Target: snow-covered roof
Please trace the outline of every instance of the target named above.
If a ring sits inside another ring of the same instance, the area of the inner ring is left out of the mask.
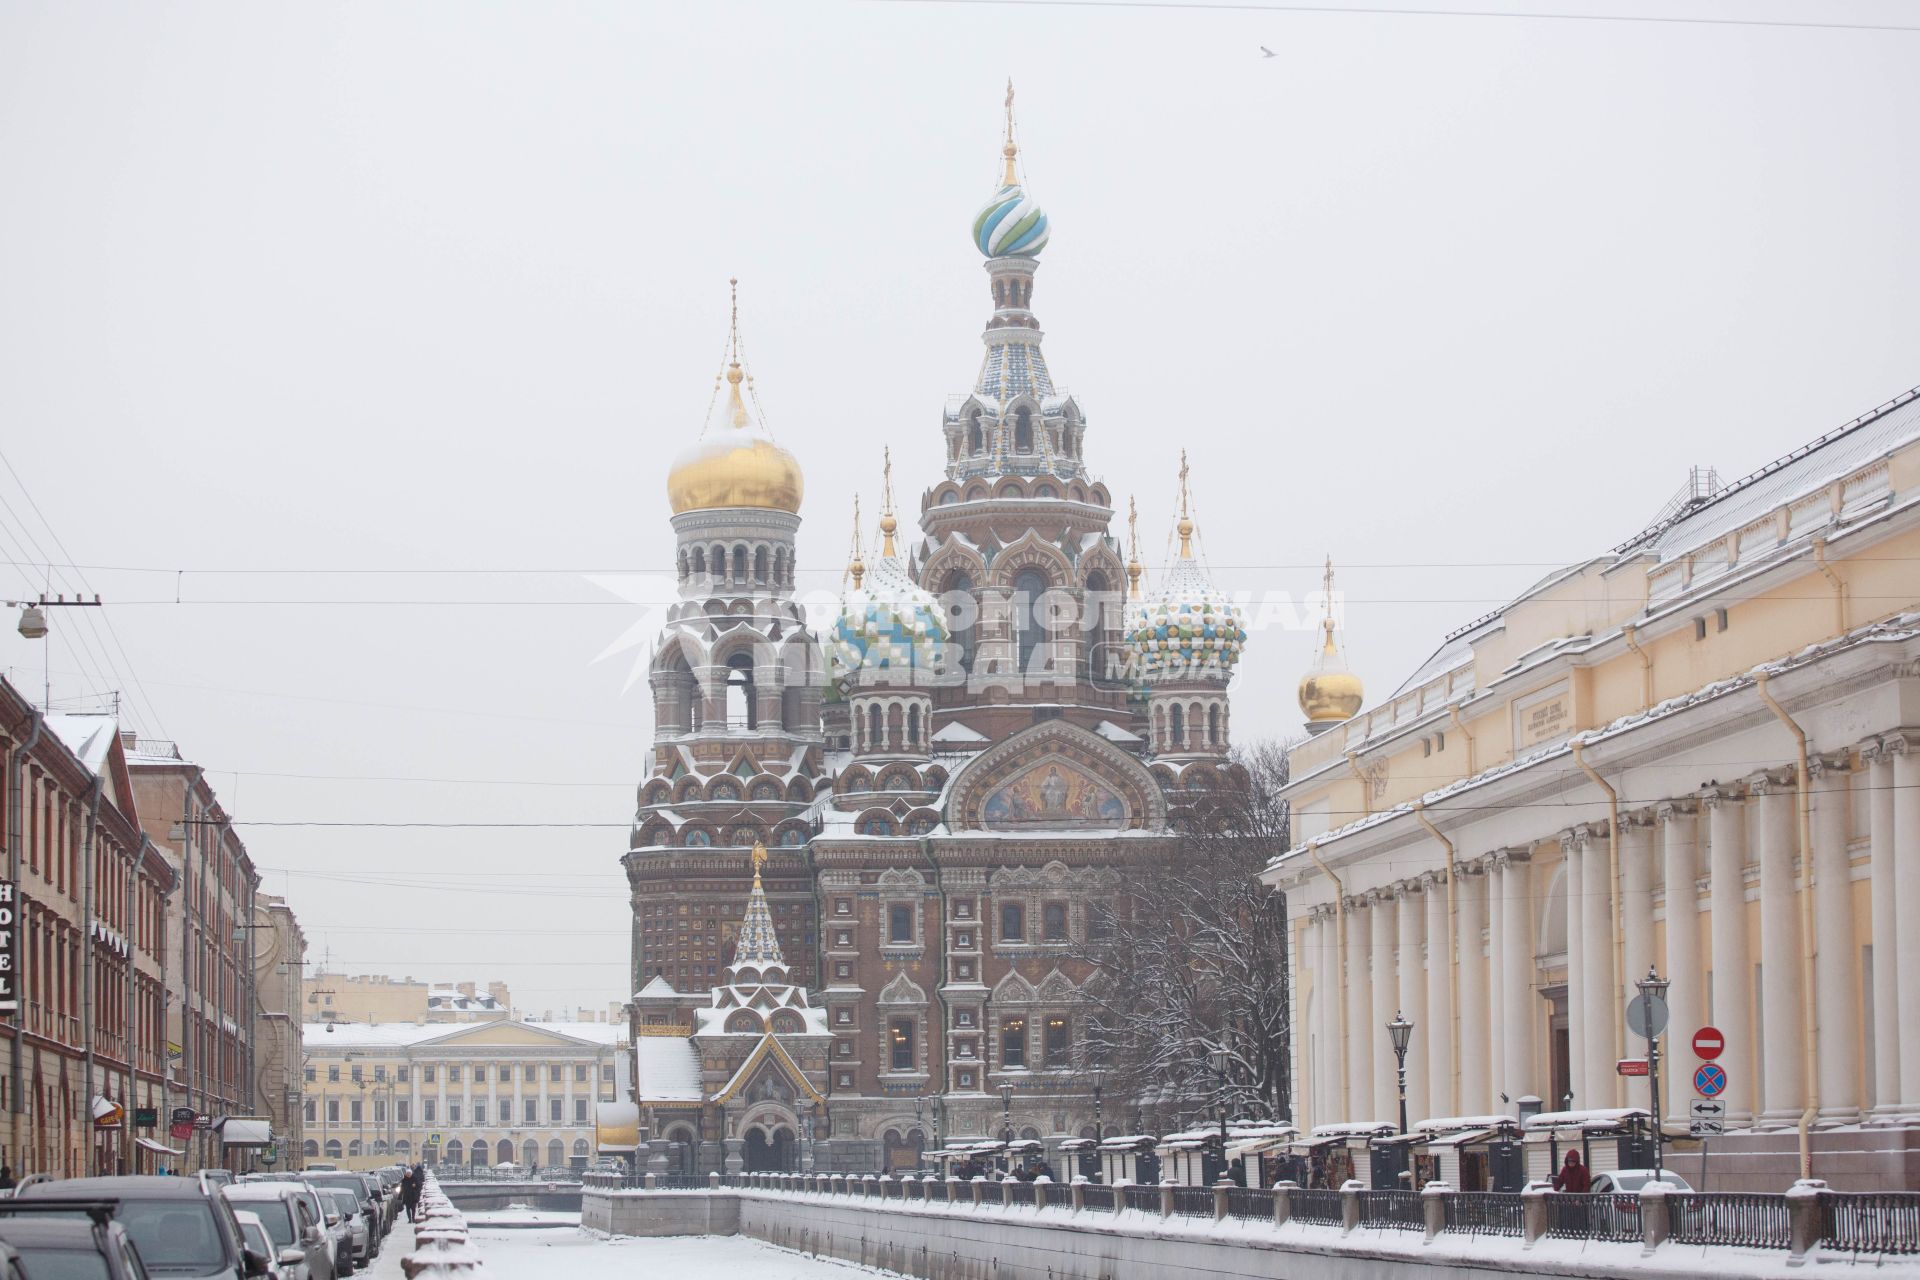
[[[626,1038],[626,1027],[619,1022],[519,1021],[497,1020],[457,1023],[418,1023],[410,1022],[376,1023],[337,1022],[330,1024],[330,1030],[309,1026],[304,1036],[309,1050],[396,1049],[423,1045],[438,1040],[484,1033],[484,1029],[506,1026],[525,1026],[578,1040],[607,1045],[618,1043]]]
[[[1104,739],[1118,743],[1139,743],[1145,740],[1140,736],[1109,720],[1103,720],[1095,727],[1095,732]]]
[[[957,721],[951,721],[934,733],[931,740],[936,743],[984,743],[990,740],[987,736]]]
[[[1371,1137],[1394,1131],[1395,1125],[1382,1121],[1374,1122],[1351,1122],[1315,1125],[1310,1132],[1312,1138],[1334,1138]]]
[[[635,995],[635,999],[647,999],[668,997],[677,999],[680,995],[661,974],[655,974]]]
[[[1621,1127],[1650,1118],[1650,1112],[1643,1108],[1606,1108],[1541,1113],[1527,1119],[1524,1128],[1530,1133],[1566,1128],[1585,1130],[1601,1130]]]
[[[117,717],[106,713],[51,713],[45,716],[46,726],[80,761],[89,772],[98,775],[104,767],[111,747],[118,733]]]
[[[1505,1126],[1515,1126],[1519,1123],[1514,1117],[1505,1115],[1485,1115],[1477,1116],[1433,1118],[1421,1121],[1414,1125],[1415,1131],[1431,1133],[1443,1133],[1458,1130],[1495,1128]]]
[[[636,1089],[640,1102],[704,1101],[699,1055],[690,1040],[682,1037],[640,1036],[636,1042],[637,1072]]]

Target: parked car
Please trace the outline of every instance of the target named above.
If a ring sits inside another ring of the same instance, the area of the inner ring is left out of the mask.
[[[369,1222],[360,1199],[354,1189],[341,1186],[320,1186],[322,1198],[330,1200],[351,1232],[351,1263],[345,1275],[363,1265],[371,1265],[373,1242],[376,1233]]]
[[[289,1271],[274,1259],[276,1251],[263,1223],[257,1214],[236,1209],[236,1219],[239,1224],[243,1241],[247,1246],[263,1253],[270,1260],[265,1274],[266,1280],[289,1280]]]
[[[334,1276],[338,1278],[353,1274],[355,1266],[352,1220],[356,1215],[345,1215],[321,1189],[307,1180],[304,1173],[292,1171],[247,1175],[242,1185],[269,1183],[291,1187],[306,1200],[316,1221],[323,1224]]]
[[[85,1216],[39,1217],[0,1213],[0,1280],[35,1280],[39,1277],[85,1277],[94,1280],[145,1280],[149,1276],[123,1226],[113,1220],[113,1201],[95,1202]]]
[[[316,1194],[301,1184],[289,1182],[248,1182],[226,1188],[223,1193],[239,1215],[250,1212],[261,1221],[273,1246],[265,1252],[289,1280],[336,1280],[333,1251]]]
[[[237,1280],[265,1275],[269,1260],[243,1244],[233,1211],[215,1180],[206,1177],[108,1176],[33,1183],[16,1189],[12,1213],[44,1208],[52,1212],[72,1212],[76,1203],[112,1201],[114,1218],[131,1238],[148,1273],[156,1277],[233,1277]]]
[[[333,1189],[345,1190],[355,1196],[359,1206],[359,1214],[367,1224],[371,1252],[356,1252],[356,1259],[363,1262],[377,1254],[387,1226],[387,1212],[383,1196],[367,1176],[347,1171],[306,1171],[286,1175],[290,1178],[300,1178],[322,1191]]]
[[[1591,1180],[1591,1192],[1598,1193],[1638,1194],[1645,1185],[1655,1179],[1656,1171],[1649,1169],[1630,1169],[1594,1174]],[[1660,1170],[1657,1177],[1678,1192],[1690,1192],[1694,1189],[1677,1174],[1670,1170]]]

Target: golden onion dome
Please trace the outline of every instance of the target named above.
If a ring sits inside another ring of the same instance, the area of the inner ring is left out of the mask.
[[[1364,702],[1364,690],[1360,678],[1345,668],[1329,631],[1321,656],[1314,669],[1302,678],[1298,687],[1299,704],[1309,723],[1320,724],[1341,722],[1351,718],[1359,712]]]
[[[742,400],[740,388],[743,373],[737,360],[729,366],[726,377],[730,385],[728,425],[704,435],[674,461],[667,480],[671,509],[675,515],[694,510],[734,508],[761,508],[798,514],[804,493],[803,472],[794,456],[757,429]]]

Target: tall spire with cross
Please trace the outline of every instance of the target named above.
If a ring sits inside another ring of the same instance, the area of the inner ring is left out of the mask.
[[[785,963],[762,881],[762,868],[768,860],[768,853],[763,842],[756,842],[751,854],[753,878],[730,969],[748,965],[763,969],[771,964],[784,967]]]

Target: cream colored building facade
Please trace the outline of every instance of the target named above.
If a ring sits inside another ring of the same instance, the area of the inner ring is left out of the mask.
[[[597,1103],[630,1098],[631,1078],[625,1026],[616,1022],[539,1023],[494,1019],[462,1025],[414,1023],[334,1023],[330,1029],[307,1027],[302,1160],[365,1169],[401,1161],[448,1165],[584,1166],[592,1156]]]
[[[1416,1024],[1406,1072],[1410,1119],[1507,1112],[1532,1095],[1548,1109],[1648,1105],[1646,1082],[1618,1076],[1615,1063],[1645,1051],[1625,1027],[1625,1006],[1650,966],[1671,981],[1664,1112],[1671,1128],[1687,1132],[1695,1029],[1711,1023],[1726,1035],[1728,1137],[1714,1143],[1715,1189],[1781,1189],[1810,1156],[1814,1175],[1855,1190],[1914,1184],[1920,1113],[1920,928],[1920,854],[1920,403],[1911,392],[1742,480],[1689,502],[1611,552],[1552,574],[1506,607],[1455,632],[1388,700],[1343,722],[1321,724],[1291,755],[1295,845],[1262,878],[1287,894],[1293,953],[1297,1119],[1307,1124],[1397,1118],[1394,1060],[1385,1025],[1399,1012]],[[1698,1144],[1681,1143],[1675,1168],[1699,1170]]]
[[[490,982],[482,990],[476,983],[438,984],[384,975],[352,975],[324,970],[310,974],[304,982],[304,1018],[310,1022],[424,1022],[447,1023],[482,1021],[512,1017],[511,994],[506,983]]]

